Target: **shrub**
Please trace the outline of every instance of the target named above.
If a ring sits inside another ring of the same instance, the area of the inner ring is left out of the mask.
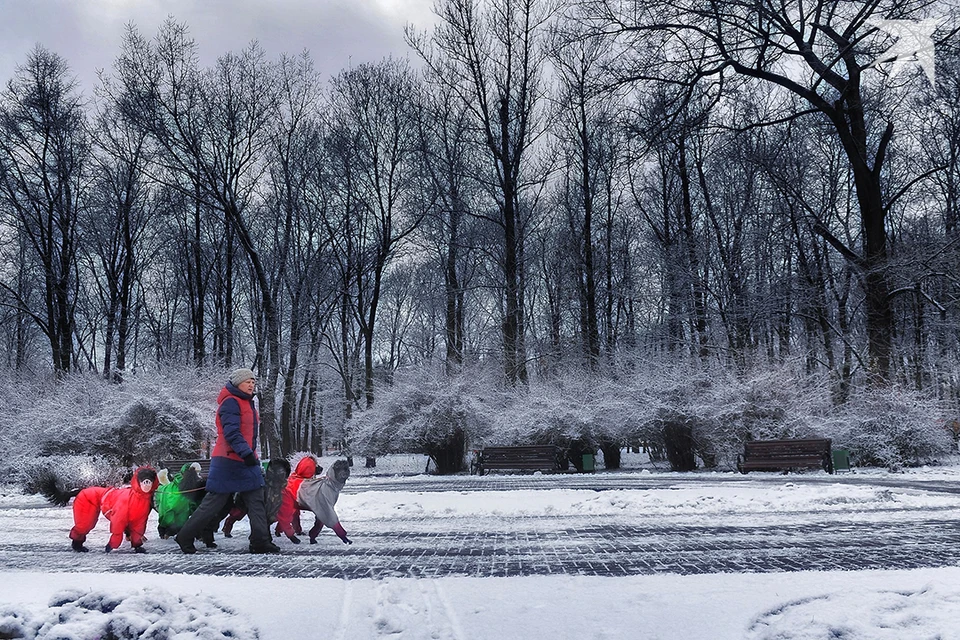
[[[116,461],[123,466],[156,462],[166,458],[189,457],[196,454],[207,431],[197,411],[175,399],[135,398],[123,406],[112,405],[101,408],[99,415],[87,417],[83,425],[72,429],[61,423],[51,425],[45,430],[40,443],[40,455],[101,455]]]
[[[633,384],[643,386],[643,395],[653,410],[640,430],[640,439],[664,452],[674,471],[693,470],[699,457],[705,467],[721,466],[732,469],[745,440],[795,438],[818,436],[823,414],[830,408],[829,390],[819,379],[798,379],[790,366],[758,370],[741,377],[723,367],[683,363],[667,367],[649,365]]]
[[[639,437],[642,425],[647,421],[650,407],[640,394],[626,382],[575,372],[523,389],[499,395],[497,411],[492,415],[490,429],[477,445],[510,445],[553,444],[565,451],[570,462],[580,470],[583,453],[595,453],[601,448],[604,453],[604,462],[607,468],[617,468],[620,449]]]
[[[89,486],[117,486],[129,480],[131,469],[122,467],[112,460],[101,456],[49,456],[36,458],[21,458],[12,464],[9,471],[18,481],[25,493],[35,494],[39,492],[44,479],[52,475],[63,489],[83,488]]]
[[[850,449],[852,463],[858,466],[881,466],[894,470],[904,466],[916,466],[932,462],[952,452],[953,442],[951,433],[943,427],[944,407],[938,402],[915,393],[898,390],[861,390],[853,392],[849,400],[826,420],[823,426],[826,436],[833,438],[833,447]]]
[[[59,460],[96,459],[99,466],[128,470],[137,464],[154,463],[162,459],[193,456],[212,435],[214,403],[221,371],[211,373],[171,370],[128,375],[122,384],[112,383],[93,373],[71,375],[59,383],[39,378],[11,382],[17,389],[0,419],[0,460],[4,461],[5,481],[30,483],[29,459],[42,458],[41,466]]]
[[[104,455],[116,458],[127,466],[157,461],[168,458],[186,458],[196,455],[208,429],[195,409],[175,399],[138,398],[122,409],[118,418],[109,420],[103,427],[98,445],[96,450]]]
[[[433,460],[439,474],[455,473],[463,470],[467,442],[476,439],[485,429],[487,411],[473,379],[440,377],[426,380],[421,376],[397,379],[393,386],[379,390],[377,403],[366,411],[357,414],[347,426],[350,451],[368,456],[377,456],[392,453],[423,452]]]

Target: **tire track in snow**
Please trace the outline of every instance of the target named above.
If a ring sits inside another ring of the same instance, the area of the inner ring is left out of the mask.
[[[449,601],[444,590],[436,580],[431,579],[429,580],[420,580],[421,585],[425,582],[431,587],[436,598],[440,603],[445,613],[446,618],[450,624],[453,640],[467,640],[467,636],[464,632],[459,619]]]
[[[374,632],[378,638],[401,637],[410,640],[467,640],[461,626],[449,607],[440,596],[434,580],[413,577],[413,584],[417,588],[411,589],[410,578],[386,578],[377,582],[374,588],[371,618]]]
[[[344,586],[343,597],[341,605],[340,615],[334,637],[337,640],[345,640],[348,627],[348,622],[350,618],[350,612],[352,607],[353,593],[353,581],[343,580]]]

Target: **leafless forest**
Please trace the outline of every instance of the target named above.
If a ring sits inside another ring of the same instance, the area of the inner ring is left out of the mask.
[[[352,66],[331,78],[319,76],[307,52],[271,59],[255,43],[202,66],[188,26],[171,19],[155,34],[129,27],[114,61],[95,88],[76,85],[69,61],[40,46],[28,52],[0,95],[0,357],[14,385],[59,385],[95,377],[119,388],[145,376],[250,366],[258,370],[266,454],[284,454],[338,443],[356,455],[374,456],[399,449],[431,451],[443,471],[462,469],[462,453],[477,442],[556,442],[603,449],[609,464],[624,444],[687,442],[696,459],[667,451],[674,468],[721,463],[747,437],[827,432],[857,450],[857,438],[935,442],[920,452],[903,443],[896,459],[871,450],[861,460],[906,464],[945,449],[942,425],[957,417],[960,322],[960,16],[953,2],[920,0],[651,1],[617,0],[438,0],[436,29],[406,32],[410,55]],[[897,41],[880,21],[935,19],[935,85],[918,64],[883,57]],[[897,431],[910,422],[936,424],[936,435],[917,437]],[[827,425],[839,415],[858,428],[843,434]]]

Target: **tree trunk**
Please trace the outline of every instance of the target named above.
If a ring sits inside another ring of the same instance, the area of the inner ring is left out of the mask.
[[[190,297],[191,313],[191,331],[193,351],[193,359],[195,366],[202,367],[206,362],[205,339],[205,306],[206,302],[205,271],[202,254],[202,233],[201,229],[202,215],[202,206],[198,186],[193,209],[193,223],[188,275],[192,281],[191,289],[194,294]]]
[[[671,466],[671,470],[682,472],[692,471],[696,469],[695,442],[692,435],[692,428],[682,419],[673,418],[663,422],[662,434],[666,456]]]
[[[621,448],[620,443],[603,443],[600,448],[604,456],[604,469],[621,469]]]
[[[690,180],[686,152],[686,141],[681,137],[677,143],[678,159],[678,169],[681,183],[683,228],[687,258],[686,264],[689,275],[694,314],[692,321],[697,339],[696,355],[703,360],[709,355],[708,346],[706,303],[706,293],[704,289],[697,250],[698,245],[695,235]]]
[[[296,397],[295,380],[298,364],[298,357],[302,328],[302,322],[300,316],[300,301],[301,295],[298,290],[294,295],[291,302],[289,336],[289,352],[288,363],[283,378],[282,402],[279,429],[281,434],[280,441],[280,455],[284,457],[289,456],[293,451],[297,443],[294,432],[295,428],[295,409]]]

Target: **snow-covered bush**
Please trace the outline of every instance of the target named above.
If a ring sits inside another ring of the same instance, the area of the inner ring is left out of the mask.
[[[160,589],[145,589],[132,593],[120,593],[79,589],[68,589],[53,594],[48,609],[35,611],[21,606],[7,605],[0,607],[0,638],[22,638],[26,640],[45,638],[99,638],[119,640],[130,640],[146,638],[230,638],[254,640],[260,637],[259,632],[245,616],[207,596],[176,597]]]
[[[175,398],[133,397],[128,393],[115,393],[98,405],[95,415],[84,415],[82,425],[71,420],[49,424],[40,437],[40,456],[65,455],[101,455],[126,467],[137,464],[152,463],[165,458],[190,457],[200,450],[201,444],[209,429],[196,409]]]
[[[23,491],[30,494],[39,493],[45,478],[52,477],[64,491],[91,486],[117,486],[128,480],[130,470],[121,468],[114,460],[98,456],[53,456],[30,458],[20,458],[11,465],[9,472],[20,481]]]
[[[350,425],[351,449],[357,454],[377,456],[389,453],[427,452],[442,472],[460,471],[465,447],[553,444],[565,452],[578,469],[583,453],[602,451],[605,467],[616,468],[622,447],[642,443],[665,456],[674,470],[693,470],[699,457],[704,466],[733,467],[745,440],[817,436],[830,402],[827,386],[795,378],[789,366],[761,371],[743,378],[719,366],[670,362],[646,362],[632,370],[607,376],[573,371],[548,380],[532,381],[529,386],[506,390],[496,384],[497,376],[463,375],[454,378],[438,375],[399,376],[392,387],[378,389],[375,406],[355,416]]]
[[[206,373],[172,370],[128,375],[122,384],[114,384],[95,374],[74,374],[59,382],[48,380],[11,380],[20,393],[11,396],[9,405],[0,419],[0,472],[6,481],[17,483],[30,482],[35,475],[30,469],[62,465],[67,469],[74,461],[94,457],[98,459],[98,467],[111,467],[121,475],[137,464],[154,463],[162,459],[195,455],[202,443],[212,438],[216,394],[221,383],[222,371]]]
[[[118,416],[108,415],[101,417],[99,433],[93,443],[94,451],[119,460],[127,466],[170,458],[185,458],[196,455],[209,428],[195,408],[184,404],[176,398],[138,398],[121,408]]]
[[[604,450],[604,460],[607,468],[615,468],[618,464],[620,449],[636,439],[643,424],[649,419],[648,404],[639,399],[633,389],[615,380],[574,372],[501,395],[499,410],[492,416],[491,430],[476,445],[508,445],[553,444],[565,451],[570,462],[579,469],[583,453],[595,453],[599,449]]]
[[[832,438],[834,448],[849,448],[853,464],[857,466],[878,466],[895,469],[905,466],[916,466],[934,461],[954,451],[953,434],[944,427],[945,408],[940,402],[924,397],[920,393],[898,390],[855,390],[845,404],[834,411],[823,421],[824,436]]]
[[[376,402],[371,408],[356,415],[347,426],[349,437],[349,449],[356,454],[374,456],[396,453],[424,452],[433,460],[439,473],[452,473],[463,470],[467,442],[478,438],[485,430],[489,412],[484,402],[484,386],[474,377],[460,377],[450,378],[440,375],[428,378],[421,374],[413,377],[398,376],[393,386],[379,389]]]
[[[665,366],[649,362],[634,379],[633,384],[653,410],[649,419],[641,428],[641,437],[648,444],[662,449],[674,470],[692,470],[698,457],[706,467],[717,466],[732,469],[745,440],[822,437],[822,416],[830,410],[829,387],[819,379],[801,379],[790,365],[754,371],[740,376],[724,367],[680,362]]]

